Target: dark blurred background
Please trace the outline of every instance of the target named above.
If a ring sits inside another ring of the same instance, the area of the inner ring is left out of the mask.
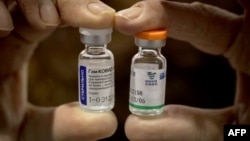
[[[168,38],[166,47],[162,49],[162,53],[166,58],[168,62],[167,75],[166,104],[181,104],[204,108],[222,108],[233,104],[235,85],[235,74],[227,61],[221,56],[214,56],[205,54],[194,48],[188,43]],[[51,37],[42,42],[39,47],[35,52],[30,64],[29,83],[29,100],[36,105],[47,106],[57,106],[64,103],[78,100],[77,67],[79,52],[84,49],[84,45],[80,43],[79,37],[78,28],[68,27],[59,29],[51,35]],[[116,81],[115,85],[116,95],[116,99],[114,111],[117,116],[119,124],[117,132],[111,137],[103,140],[127,140],[124,131],[124,123],[127,117],[130,113],[128,109],[129,82],[131,58],[137,52],[137,48],[134,44],[134,40],[132,36],[128,36],[114,31],[112,41],[108,46],[115,56],[115,77]],[[212,4],[238,14],[243,13],[242,9],[236,0],[202,0],[201,2]],[[117,10],[126,9],[136,1],[130,0],[104,0],[104,2]],[[193,1],[187,0],[185,2],[191,2]]]

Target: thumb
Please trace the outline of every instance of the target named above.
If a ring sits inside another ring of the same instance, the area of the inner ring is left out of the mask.
[[[79,104],[75,102],[76,103],[71,103],[60,106],[55,109],[53,108],[32,108],[27,117],[24,127],[22,131],[22,139],[26,141],[45,141],[43,140],[50,141],[78,141],[82,140],[87,141],[97,140],[111,136],[115,131],[117,127],[117,121],[115,116],[113,112],[93,113],[86,112],[82,110],[79,106]]]
[[[115,12],[115,10],[104,3],[98,0],[57,0],[57,4],[61,17],[61,18],[64,23],[72,26],[92,28],[103,28],[112,27],[113,25],[113,19]]]
[[[117,12],[115,19],[115,25],[117,30],[126,34],[134,34],[146,30],[150,30],[158,28],[166,28],[170,37],[180,40],[186,41],[190,43],[199,49],[207,53],[214,54],[222,54],[226,52],[230,44],[231,40],[237,33],[241,23],[241,18],[237,15],[224,10],[214,6],[201,3],[197,2],[191,3],[176,2],[172,1],[154,0],[146,0],[137,3],[130,8]]]
[[[234,108],[230,107],[225,109],[213,110],[194,108],[185,106],[175,105],[166,106],[162,115],[155,117],[143,117],[132,115],[129,116],[125,124],[125,131],[127,136],[130,140],[137,141],[156,141],[154,140],[163,141],[184,141],[182,140],[189,141],[219,141],[223,140],[223,125],[226,124],[232,123],[234,116]]]

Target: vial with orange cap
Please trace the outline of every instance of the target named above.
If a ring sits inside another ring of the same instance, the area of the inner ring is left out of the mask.
[[[167,31],[163,29],[157,30],[145,31],[135,35],[135,45],[139,46],[139,50],[137,54],[132,58],[130,80],[129,109],[132,113],[137,115],[152,116],[158,115],[162,113],[165,102],[166,72],[167,65],[165,57],[161,53],[161,48],[165,46],[166,43]]]

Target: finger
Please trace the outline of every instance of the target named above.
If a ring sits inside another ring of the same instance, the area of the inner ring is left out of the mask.
[[[167,1],[157,0],[154,1],[148,0],[137,3],[130,8],[117,12],[115,19],[115,25],[118,30],[124,33],[129,34],[134,34],[141,31],[164,27],[168,30],[169,36],[177,39],[189,42],[195,46],[199,49],[208,53],[215,54],[221,54],[225,52],[228,48],[232,39],[234,38],[237,33],[240,26],[241,21],[240,17],[234,14],[216,7],[196,2],[191,4],[187,3],[183,3],[171,1]]]
[[[2,0],[0,0],[0,38],[5,36],[9,34],[12,29],[14,28],[10,14],[5,4]]]
[[[43,140],[50,141],[78,141],[82,140],[87,141],[97,140],[111,136],[115,131],[117,127],[117,121],[115,116],[113,112],[91,113],[83,111],[80,107],[78,103],[69,103],[71,104],[66,104],[59,107],[55,109],[41,109],[32,112],[28,117],[24,128],[22,134],[23,140],[28,141],[45,141]]]
[[[250,82],[250,78],[249,75],[246,74],[239,71],[237,71],[236,75],[237,77],[236,90],[235,105],[237,105],[238,111],[238,124],[249,124],[250,122],[250,93],[249,95],[250,90],[249,86]]]
[[[163,5],[158,1],[154,2],[154,5],[152,2],[148,1],[142,1],[135,4],[130,8],[117,12],[115,16],[115,25],[118,30],[126,34],[133,34],[146,30],[158,28],[166,26],[164,22],[161,21],[166,21],[166,18]],[[157,19],[157,20],[154,19],[158,18]]]
[[[60,12],[61,18],[63,22],[69,25],[77,27],[98,28],[103,28],[112,27],[113,25],[113,19],[115,12],[115,10],[102,2],[98,0],[58,0],[57,3],[58,8]]]
[[[249,46],[250,44],[249,35],[250,37],[250,26],[249,28],[250,22],[250,1],[242,0],[240,1],[242,6],[245,7],[244,11],[244,15],[242,16],[244,19],[242,22],[241,29],[240,27],[238,34],[234,37],[237,37],[233,41],[231,46],[228,50],[224,55],[229,61],[232,67],[236,70],[247,74],[250,76],[250,64],[249,62],[250,58],[249,54],[250,50]]]
[[[171,140],[178,141],[194,141],[198,140],[207,141],[217,140],[215,141],[223,140],[223,125],[226,123],[231,123],[234,115],[234,109],[228,108],[221,110],[205,110],[183,106],[172,105],[170,106],[166,106],[163,115],[155,117],[143,117],[132,115],[129,116],[126,122],[125,127],[125,131],[128,138],[133,141],[152,141],[156,140],[167,141]]]
[[[24,16],[30,24],[31,25],[36,28],[39,29],[46,29],[49,27],[54,27],[60,24],[60,19],[56,8],[52,0],[18,0],[18,3],[24,15]]]

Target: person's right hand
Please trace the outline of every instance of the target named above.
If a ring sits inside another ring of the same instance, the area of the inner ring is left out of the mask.
[[[235,70],[237,75],[236,90],[235,105],[220,109],[206,109],[177,105],[166,105],[164,112],[161,116],[153,118],[148,118],[132,115],[128,116],[125,126],[126,136],[133,141],[148,141],[152,140],[171,141],[219,141],[223,140],[223,124],[250,124],[250,50],[250,26],[250,2],[247,0],[239,0],[245,10],[243,15],[237,15],[216,7],[196,2],[192,3],[185,3],[163,0],[146,0],[137,3],[127,9],[120,11],[116,14],[115,23],[116,29],[126,34],[133,34],[147,30],[162,28],[166,28],[170,37],[188,42],[198,49],[206,53],[225,56]]]
[[[95,28],[103,28],[112,27],[115,10],[98,0],[54,0],[54,2],[51,0],[0,0],[0,141],[63,141],[97,140],[111,136],[115,131],[117,127],[117,120],[113,112],[93,113],[86,112],[81,109],[78,103],[74,102],[56,107],[46,108],[36,106],[29,103],[27,99],[28,92],[27,89],[27,67],[30,59],[34,51],[40,42],[47,37],[60,25],[66,25],[78,27]]]

